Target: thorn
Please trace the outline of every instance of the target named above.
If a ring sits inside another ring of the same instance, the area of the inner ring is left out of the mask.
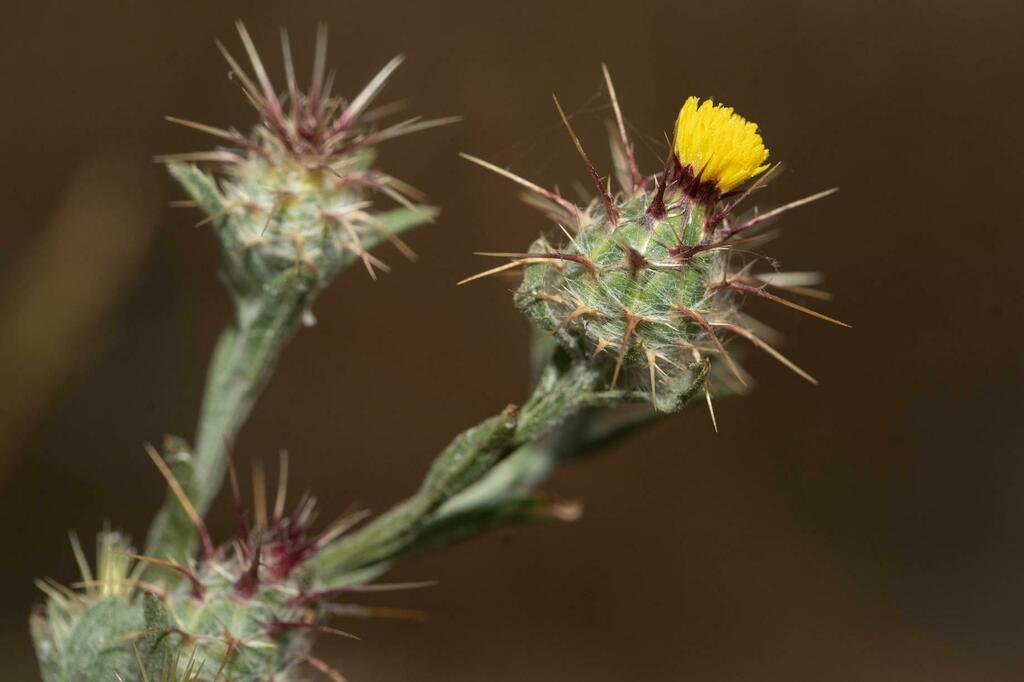
[[[523,178],[484,160],[465,153],[460,153],[461,157],[509,179],[556,204],[570,216],[579,220],[579,209],[573,204],[560,196],[541,187]]]
[[[268,213],[266,221],[260,233],[260,237],[263,237],[266,233],[277,214],[284,206],[285,201],[291,196],[281,192],[275,199]]]
[[[352,592],[362,593],[373,592],[385,592],[435,587],[440,581],[432,580],[427,581],[419,581],[396,583],[372,583],[364,585],[354,585],[342,589]]]
[[[727,271],[723,271],[722,276],[722,282],[726,284],[730,281],[730,277],[733,280],[740,280],[745,279],[748,274],[757,264],[757,260],[753,260],[748,262],[738,271],[731,273]]]
[[[196,223],[195,223],[194,227],[198,228],[210,223],[216,221],[240,207],[240,204],[236,202],[226,202],[220,210],[207,216]]]
[[[568,523],[574,522],[580,519],[583,514],[583,504],[577,500],[563,500],[559,501],[553,501],[544,505],[541,511],[542,515],[555,520]]]
[[[708,409],[715,433],[719,433],[716,416],[714,410],[711,395],[709,388],[709,382],[705,378],[704,389]]]
[[[740,292],[757,296],[784,305],[793,309],[824,321],[848,328],[852,328],[852,325],[846,323],[818,312],[811,309],[788,300],[766,291],[764,289],[733,281],[729,281],[724,286]],[[724,285],[716,285],[720,288]]]
[[[69,533],[69,537],[75,559],[78,566],[82,579],[87,582],[92,582],[93,578],[92,572],[81,545],[78,536],[74,531]]]
[[[565,235],[572,245],[581,254],[585,253],[580,245],[566,227],[560,223],[558,223],[558,226]]]
[[[725,230],[724,229],[718,242],[722,242],[761,223],[792,209],[808,204],[833,194],[838,191],[838,187],[829,189],[789,203],[753,217],[744,223],[735,227]]]
[[[675,174],[673,173],[678,170],[679,163],[670,143],[669,148],[669,152],[666,158],[662,174],[657,183],[653,197],[650,204],[647,209],[645,214],[655,220],[660,220],[664,218],[667,211],[664,199],[670,176]]]
[[[379,93],[391,75],[404,61],[404,55],[400,54],[391,59],[370,81],[351,102],[336,122],[334,126],[334,132],[342,130],[355,120],[359,115],[373,100]]]
[[[556,96],[552,94],[555,105],[572,141],[575,145],[589,172],[605,208],[606,215],[613,228],[619,223],[619,211],[613,199],[605,187],[593,164],[586,153],[579,139],[573,129]]]
[[[159,163],[190,162],[206,162],[239,163],[243,161],[242,157],[229,151],[223,150],[216,150],[212,151],[201,151],[154,155],[153,160]]]
[[[50,599],[60,603],[73,602],[77,602],[83,606],[88,605],[83,596],[64,586],[48,578],[40,580],[34,580],[34,585]]]
[[[287,450],[281,449],[279,457],[279,471],[278,486],[275,503],[273,521],[275,525],[279,523],[283,517],[286,501],[289,471],[289,456]]]
[[[262,557],[262,553],[264,526],[257,526],[257,535],[249,566],[234,584],[234,593],[238,596],[244,599],[248,599],[254,596],[259,586],[259,569]]]
[[[227,633],[227,637],[225,638],[226,650],[220,665],[212,680],[220,680],[223,672],[229,663],[241,648],[241,642],[229,633]]]
[[[602,69],[612,106],[620,140],[628,163],[632,185],[630,189],[634,192],[643,186],[643,180],[638,168],[634,152],[627,135],[623,118],[616,93],[607,65],[602,63]]]
[[[237,136],[233,134],[229,131],[193,121],[170,116],[163,117],[169,122],[193,129],[206,133],[219,138],[234,142],[237,141]]]
[[[311,655],[306,655],[305,662],[318,671],[322,673],[332,682],[347,682],[346,678],[338,671],[330,666],[325,662]]]
[[[206,590],[205,586],[201,582],[196,574],[175,561],[155,558],[142,555],[130,554],[129,556],[135,560],[142,562],[163,566],[171,570],[176,572],[186,578],[192,586],[193,596],[200,601],[203,600]]]
[[[635,330],[637,324],[640,318],[627,312],[627,325],[624,333],[613,374],[610,387],[615,390],[617,381],[624,359],[626,353],[629,347],[629,342]]]
[[[228,466],[229,478],[233,501],[240,532],[239,538],[241,543],[244,555],[248,557],[250,535],[242,504],[239,484],[232,451],[228,443],[225,443],[225,459]]]
[[[599,337],[595,349],[591,356],[592,361],[594,359],[607,348],[610,344],[608,341],[601,337]]]
[[[754,345],[768,354],[779,362],[802,378],[814,385],[818,385],[819,381],[802,369],[765,341],[757,336],[751,331],[737,325],[731,324],[723,324],[721,326],[747,339]]]
[[[340,213],[326,212],[322,214],[326,219],[333,222],[343,230],[349,238],[350,242],[350,248],[362,261],[368,273],[372,280],[376,281],[377,277],[374,267],[375,265],[382,270],[388,273],[390,270],[388,266],[368,252],[362,245],[362,241],[352,224]]]
[[[566,325],[578,317],[586,315],[600,316],[600,311],[582,304],[580,304],[561,321],[552,332],[552,334],[556,334]]]
[[[600,269],[595,263],[585,256],[581,254],[575,254],[555,252],[544,254],[521,254],[524,256],[528,256],[532,259],[541,260],[539,261],[552,260],[574,262],[584,267],[591,275],[596,276],[600,273]]]
[[[820,283],[823,279],[819,272],[777,272],[751,275],[745,278],[733,278],[737,279],[752,280],[756,282],[766,284],[774,288],[783,290],[794,294],[825,301],[831,301],[834,297],[832,293],[811,286]]]
[[[514,295],[523,296],[528,296],[538,300],[541,300],[558,305],[569,305],[564,298],[556,294],[552,294],[544,292],[540,292],[517,290],[508,291]]]
[[[312,544],[314,550],[318,550],[329,544],[335,539],[371,515],[370,510],[361,510],[344,514],[329,526]]]
[[[651,398],[652,406],[657,407],[656,384],[656,361],[657,357],[654,351],[650,349],[645,350],[648,365],[651,388]]]
[[[262,460],[258,459],[253,462],[252,479],[254,516],[258,535],[262,529],[268,527],[267,506],[266,476]]]
[[[142,590],[153,594],[163,600],[167,598],[167,592],[159,585],[153,583],[130,578],[119,579],[107,578],[87,582],[83,581],[77,582],[72,584],[73,587],[80,588],[101,587],[113,585],[120,585]]]
[[[728,206],[712,215],[707,222],[705,226],[705,230],[708,234],[713,233],[720,223],[733,212],[736,207],[740,204],[751,194],[765,185],[777,172],[782,166],[782,162],[777,162],[766,172],[761,175],[752,183],[733,201]]]
[[[384,174],[380,174],[387,180],[387,183],[397,191],[401,192],[402,194],[418,201],[424,201],[427,197],[426,192],[396,177]],[[430,221],[433,221],[432,216]]]
[[[409,107],[409,102],[403,99],[389,102],[386,104],[380,105],[366,112],[361,118],[364,123],[371,123],[375,122],[402,111]]]
[[[677,304],[673,310],[687,317],[697,323],[711,338],[713,342],[734,375],[742,385],[747,386],[746,382],[719,338],[712,327],[703,316],[696,311]]]
[[[241,67],[223,44],[218,41],[215,43],[228,64],[230,69],[242,84],[243,89],[256,107],[260,108],[264,105],[259,90],[249,77],[247,73]]]
[[[553,261],[569,261],[574,262],[586,268],[591,274],[596,276],[600,271],[597,265],[584,256],[577,254],[570,254],[553,252],[548,254],[532,253],[513,253],[501,254],[483,253],[479,255],[507,257],[517,258],[513,261],[485,271],[459,281],[456,285],[461,285],[472,281],[523,265],[542,263],[549,263]]]
[[[216,551],[210,535],[202,518],[198,513],[180,484],[167,464],[162,457],[151,444],[147,443],[144,446],[147,453],[167,483],[172,492],[178,500],[186,514],[196,529],[201,541],[207,558],[212,559],[215,555]]]
[[[286,28],[282,27],[280,33],[283,62],[290,103],[292,108],[292,120],[298,120],[299,94],[297,82],[289,36]]]
[[[414,117],[369,134],[353,142],[347,144],[338,149],[334,155],[335,157],[350,153],[360,148],[378,144],[395,138],[462,121],[461,117],[455,116],[450,116],[433,119],[423,120],[419,117]],[[327,140],[327,144],[334,144],[341,139],[336,136]],[[342,130],[340,137],[344,137],[346,133]]]
[[[649,262],[645,256],[630,245],[625,244],[627,265],[630,271],[631,277],[635,280],[641,271],[648,266]]]
[[[262,89],[268,116],[277,127],[284,122],[283,112],[279,101],[253,42],[243,23],[239,20],[236,25],[242,43]]]
[[[372,215],[361,210],[352,211],[352,218],[360,220],[374,229],[383,236],[404,256],[409,260],[415,262],[418,258],[417,254],[402,240],[393,233],[388,226],[379,219]]]
[[[484,271],[458,281],[456,284],[458,286],[512,269],[531,263],[532,259],[518,259],[511,262]]]
[[[379,584],[355,585],[309,592],[298,595],[287,601],[288,608],[297,608],[331,600],[346,594],[357,593],[364,593],[385,592],[432,587],[437,585],[437,581],[423,581],[417,582]]]
[[[265,626],[269,634],[282,633],[282,632],[298,630],[307,630],[320,633],[332,634],[338,636],[359,640],[359,637],[351,633],[334,628],[314,623],[309,623],[298,621],[286,621],[275,619]]]
[[[353,604],[344,604],[329,606],[330,611],[339,615],[347,617],[376,618],[383,618],[424,622],[427,618],[426,612],[421,610],[389,607],[377,607]]]
[[[315,41],[314,56],[309,96],[310,107],[315,110],[320,110],[320,97],[322,92],[326,62],[326,55],[328,43],[328,27],[326,23],[320,21],[317,26],[317,33]]]
[[[539,254],[519,252],[499,252],[479,251],[475,251],[471,253],[474,255],[486,257],[507,258],[517,258],[532,257],[536,255],[542,255],[544,254]]]

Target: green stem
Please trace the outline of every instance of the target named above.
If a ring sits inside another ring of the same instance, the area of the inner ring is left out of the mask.
[[[333,252],[333,258],[324,258],[314,269],[270,267],[240,241],[237,222],[249,219],[226,210],[226,203],[214,179],[191,164],[171,164],[169,170],[207,215],[224,248],[221,278],[236,302],[236,320],[223,332],[211,361],[193,454],[179,448],[166,456],[171,469],[199,516],[205,515],[222,486],[227,468],[226,453],[272,373],[280,353],[297,331],[314,295],[357,258],[354,252],[344,249]],[[170,494],[152,523],[147,544],[147,554],[159,558],[172,557],[183,562],[192,555],[198,543],[198,531],[177,498]],[[370,250],[384,240],[433,219],[438,210],[427,205],[374,213],[381,233],[363,238],[363,249]],[[169,580],[179,580],[178,576],[153,566],[147,573],[159,573]]]
[[[171,460],[172,470],[199,515],[205,515],[222,486],[227,468],[227,451],[270,377],[281,352],[297,331],[313,291],[309,279],[297,273],[284,273],[257,299],[241,299],[239,303],[235,322],[221,334],[210,365],[193,454],[180,456]],[[198,538],[196,529],[176,497],[170,494],[152,524],[147,544],[147,555],[158,557],[170,556],[182,562],[195,551]]]
[[[565,506],[554,505],[534,491],[560,464],[594,452],[636,431],[664,414],[649,407],[647,395],[629,391],[598,390],[607,381],[607,368],[578,358],[572,362],[563,351],[558,351],[542,372],[532,396],[523,407],[515,424],[508,423],[509,410],[463,433],[444,450],[433,465],[419,492],[360,530],[324,550],[314,562],[313,571],[325,583],[338,586],[368,580],[386,571],[396,559],[416,552],[438,548],[483,533],[500,526],[547,516],[564,517]],[[707,364],[692,365],[689,385],[675,395],[675,409],[680,409],[702,388],[707,372]],[[449,476],[454,461],[473,471],[471,476]]]
[[[523,454],[521,464],[524,469],[537,469],[528,475],[508,464],[500,465],[511,454],[538,443],[584,410],[647,398],[634,392],[597,390],[607,381],[604,367],[581,360],[572,361],[566,354],[560,352],[544,371],[530,399],[518,410],[513,406],[461,434],[436,459],[418,492],[363,528],[322,551],[313,562],[312,570],[327,584],[343,584],[357,576],[364,577],[367,570],[382,571],[395,558],[417,543],[424,529],[443,505],[479,482],[500,466],[510,472],[509,480],[516,480],[523,486],[545,476],[550,463]],[[510,517],[523,513],[531,506],[527,500],[519,500],[506,509],[489,512],[483,516]],[[534,448],[531,452],[542,453],[544,448]],[[482,496],[498,499],[485,491]],[[485,524],[494,519],[480,518]],[[505,481],[503,487],[516,487]]]

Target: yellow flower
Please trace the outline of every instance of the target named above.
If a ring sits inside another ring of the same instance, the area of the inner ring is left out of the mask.
[[[690,96],[686,101],[680,111],[677,121],[675,137],[675,150],[682,167],[690,166],[693,174],[698,176],[701,183],[712,183],[719,192],[726,192],[768,169],[766,162],[769,153],[757,131],[757,125],[746,120],[734,112],[732,108],[714,104],[710,99],[700,103],[698,98]]]

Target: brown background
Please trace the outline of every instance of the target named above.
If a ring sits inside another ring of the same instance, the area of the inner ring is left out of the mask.
[[[66,529],[90,536],[108,519],[139,537],[163,490],[140,445],[167,432],[191,435],[209,350],[230,309],[216,279],[217,247],[194,213],[166,206],[181,195],[150,156],[209,145],[201,135],[161,121],[165,113],[244,129],[253,118],[213,44],[218,38],[239,52],[231,21],[243,17],[279,77],[276,29],[288,26],[305,70],[316,20],[330,21],[330,58],[343,93],[353,93],[390,55],[409,54],[387,93],[426,115],[462,114],[464,123],[388,145],[381,165],[426,191],[445,210],[440,222],[411,236],[419,264],[382,250],[396,271],[376,283],[352,269],[317,302],[318,325],[294,342],[237,446],[239,457],[273,459],[281,446],[292,451],[296,490],[312,486],[332,514],[357,501],[379,511],[408,492],[450,435],[525,394],[527,329],[499,280],[456,289],[454,281],[489,264],[471,251],[522,249],[546,223],[517,202],[514,186],[457,158],[458,150],[478,154],[545,184],[569,188],[586,177],[555,115],[549,93],[559,93],[596,160],[607,169],[599,65],[608,62],[647,170],[653,170],[678,105],[690,93],[720,97],[760,124],[774,156],[789,169],[763,196],[767,206],[838,184],[839,195],[788,216],[784,238],[768,248],[787,268],[824,270],[838,299],[827,309],[856,325],[851,332],[760,305],[757,311],[788,334],[788,352],[823,381],[814,389],[763,357],[748,357],[760,385],[750,397],[718,403],[719,435],[700,408],[670,419],[605,456],[562,471],[547,488],[587,502],[581,522],[518,529],[404,564],[395,579],[439,579],[437,588],[376,601],[429,610],[426,625],[380,621],[348,623],[365,641],[328,643],[321,650],[353,680],[1010,680],[1024,675],[1024,535],[1020,256],[1022,3],[1016,2],[458,2],[64,2],[6,3],[0,28],[0,72],[3,76],[0,271],[0,656],[3,680],[37,679],[24,626],[36,576],[74,579]],[[211,523],[220,538],[231,532],[231,514],[222,503]]]

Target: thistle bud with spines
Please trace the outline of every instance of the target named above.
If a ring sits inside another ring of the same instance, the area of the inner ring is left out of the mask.
[[[608,388],[647,392],[657,410],[672,411],[679,408],[678,395],[690,393],[699,366],[714,361],[715,375],[742,387],[747,378],[725,347],[731,337],[742,337],[811,379],[758,336],[739,309],[744,295],[769,299],[833,322],[838,322],[770,291],[773,276],[751,273],[759,258],[736,248],[749,230],[784,211],[832,193],[827,191],[767,212],[738,219],[736,207],[769,178],[768,153],[755,126],[723,106],[690,97],[680,111],[670,151],[662,174],[645,177],[639,172],[610,78],[605,74],[613,107],[612,144],[621,191],[613,193],[599,176],[556,99],[558,111],[593,180],[597,193],[588,205],[580,207],[509,172],[475,158],[466,157],[527,186],[534,202],[559,224],[554,238],[541,237],[525,253],[511,254],[512,262],[485,274],[523,266],[523,281],[515,295],[516,305],[541,328],[554,335],[562,347],[587,362],[608,364]],[[739,194],[735,189],[753,179]]]
[[[369,252],[380,241],[389,241],[410,258],[414,254],[395,234],[433,217],[435,210],[412,202],[422,197],[415,189],[372,166],[376,143],[449,122],[454,119],[421,120],[417,117],[380,129],[373,128],[370,106],[394,70],[403,62],[401,56],[395,58],[350,102],[332,95],[333,74],[325,73],[326,27],[320,26],[311,85],[307,91],[299,90],[287,34],[281,33],[288,90],[279,97],[245,27],[239,21],[238,30],[255,76],[250,76],[222,45],[220,49],[261,119],[251,135],[176,118],[168,119],[227,141],[230,146],[212,151],[168,155],[161,157],[206,215],[221,239],[225,253],[225,279],[234,294],[256,293],[284,273],[303,274],[312,289],[322,288],[346,263],[360,259],[371,274],[388,267]],[[371,193],[385,194],[403,207],[389,214],[373,207]],[[210,162],[218,165],[220,180],[188,164]]]
[[[148,682],[156,680],[199,682],[262,682],[291,679],[303,668],[327,671],[326,665],[310,654],[315,635],[322,633],[351,637],[348,633],[330,626],[330,617],[354,613],[364,616],[385,613],[395,618],[413,614],[397,609],[378,609],[339,602],[362,590],[406,588],[417,584],[364,586],[353,582],[338,590],[321,582],[309,568],[311,560],[367,516],[363,511],[347,514],[315,533],[316,501],[308,495],[301,497],[290,515],[286,511],[287,457],[283,454],[279,486],[272,508],[267,508],[263,468],[254,470],[254,512],[243,513],[236,481],[232,480],[240,532],[235,540],[216,547],[188,499],[179,498],[203,540],[201,555],[187,562],[137,555],[122,534],[106,531],[99,535],[96,572],[92,571],[76,539],[72,544],[83,579],[70,588],[49,580],[37,583],[47,596],[46,605],[33,614],[31,626],[45,682]],[[139,578],[145,565],[159,565],[184,578],[176,583],[152,582]],[[173,490],[181,491],[170,470],[151,447],[150,456]]]

